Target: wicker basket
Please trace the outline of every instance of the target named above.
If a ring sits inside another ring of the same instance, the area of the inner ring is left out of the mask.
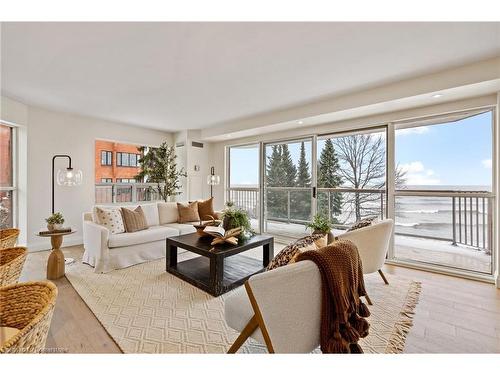
[[[12,285],[0,288],[0,326],[15,328],[20,331],[4,343],[0,348],[0,353],[39,353],[43,351],[49,330],[57,295],[57,287],[51,282],[26,282]]]
[[[0,287],[9,285],[17,283],[27,256],[27,249],[24,247],[14,247],[12,248],[0,249]]]
[[[7,229],[0,229],[0,249],[6,248],[10,248],[15,246],[20,232],[20,230],[16,228],[9,228]]]

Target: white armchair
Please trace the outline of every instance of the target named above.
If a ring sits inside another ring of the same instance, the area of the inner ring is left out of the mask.
[[[384,263],[388,251],[393,228],[393,219],[385,219],[368,226],[338,235],[338,238],[352,241],[357,246],[363,266],[363,274],[369,274],[374,272],[378,272],[382,278],[385,284],[390,284],[381,269]],[[367,302],[371,305],[371,301],[367,295]]]
[[[245,288],[240,287],[227,296],[225,302],[225,318],[228,325],[241,333],[227,353],[235,353],[250,336],[265,345],[270,353],[309,353],[320,345],[321,301],[322,286],[320,273],[316,265],[310,261],[302,261],[252,276],[245,284]]]

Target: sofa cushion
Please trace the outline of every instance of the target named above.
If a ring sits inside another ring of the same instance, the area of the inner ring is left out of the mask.
[[[135,245],[145,243],[164,240],[168,237],[179,235],[179,230],[163,226],[154,226],[145,230],[131,233],[110,234],[108,241],[108,247],[111,248]]]
[[[142,209],[144,213],[148,226],[157,226],[160,224],[158,207],[157,203],[149,203],[147,204],[141,204]]]
[[[96,207],[95,211],[96,215],[97,223],[104,226],[109,230],[111,234],[117,234],[125,232],[125,229],[120,208],[119,207],[115,207],[107,209],[99,207]]]
[[[123,207],[121,209],[126,232],[134,232],[144,230],[148,228],[148,224],[145,217],[144,212],[141,206],[139,206],[133,210]]]
[[[192,233],[196,232],[196,230],[192,224],[192,223],[170,223],[163,226],[171,228],[178,230],[180,235]],[[198,223],[200,222],[195,222]]]
[[[198,203],[196,200],[195,202],[187,203],[177,203],[177,207],[179,216],[178,222],[181,223],[191,222],[195,221],[199,221],[200,219],[198,211]]]
[[[177,204],[176,202],[159,202],[158,204],[159,218],[159,224],[162,225],[169,223],[177,223],[179,217],[178,213]]]

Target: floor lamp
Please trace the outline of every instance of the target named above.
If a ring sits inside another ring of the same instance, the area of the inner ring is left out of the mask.
[[[55,186],[54,182],[55,172],[55,160],[58,158],[68,158],[68,167],[64,170],[58,169],[56,179],[58,185],[72,187],[72,186],[81,185],[83,178],[82,171],[80,170],[75,171],[72,166],[72,161],[70,155],[62,155],[58,154],[53,156],[52,161],[52,176],[51,174],[52,198],[51,202],[52,214],[56,213],[55,212]],[[74,258],[65,258],[65,263],[69,264],[74,262]]]
[[[220,176],[216,175],[215,174],[215,169],[212,165],[210,172],[210,175],[207,176],[207,184],[210,185],[210,192],[212,198],[213,196],[213,186],[215,185],[219,185],[220,183]]]

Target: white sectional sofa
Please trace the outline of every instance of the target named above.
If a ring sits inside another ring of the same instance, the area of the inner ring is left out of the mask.
[[[149,228],[141,231],[130,233],[111,234],[108,229],[97,223],[94,211],[83,214],[83,233],[84,249],[83,262],[93,266],[96,273],[102,273],[165,257],[166,253],[166,238],[183,234],[192,233],[196,231],[191,223],[178,223],[177,202],[159,202],[153,203],[140,204],[144,212]],[[124,205],[124,207],[134,209],[139,205]],[[105,208],[117,208],[121,206],[98,206]]]

